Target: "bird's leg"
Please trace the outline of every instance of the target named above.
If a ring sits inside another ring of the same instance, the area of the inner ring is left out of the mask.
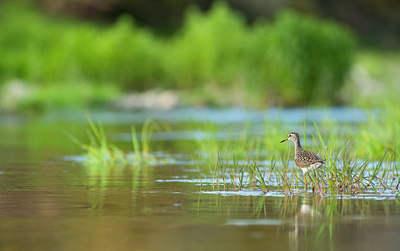
[[[315,185],[311,176],[309,172],[307,172],[307,174],[309,177],[311,181],[311,188],[314,193],[315,187]],[[306,188],[307,190],[307,185]]]
[[[309,174],[311,181],[311,188],[314,194],[315,188],[315,186],[314,181],[310,174]]]
[[[306,189],[307,191],[307,180],[305,172],[303,175],[304,179],[305,190]]]
[[[316,184],[317,188],[319,193],[322,195],[324,194],[322,190],[321,191],[322,187],[321,184],[319,183],[321,183],[318,179],[318,174],[316,170],[314,168],[313,172],[314,178],[315,176]]]

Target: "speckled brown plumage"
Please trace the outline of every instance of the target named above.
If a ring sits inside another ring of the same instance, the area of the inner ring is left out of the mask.
[[[281,143],[286,141],[289,140],[293,142],[294,142],[295,148],[295,163],[304,173],[310,170],[317,169],[321,167],[324,163],[325,162],[314,153],[306,150],[302,148],[300,141],[299,135],[297,132],[293,132],[289,134],[287,138],[281,141]]]

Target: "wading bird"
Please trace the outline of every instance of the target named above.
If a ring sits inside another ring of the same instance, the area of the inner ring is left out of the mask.
[[[296,132],[291,132],[286,139],[283,140],[279,143],[282,143],[288,140],[293,142],[295,146],[295,158],[294,158],[296,166],[300,167],[303,172],[304,173],[309,172],[308,171],[320,168],[324,163],[325,162],[314,153],[306,150],[302,148],[300,141],[299,134]]]

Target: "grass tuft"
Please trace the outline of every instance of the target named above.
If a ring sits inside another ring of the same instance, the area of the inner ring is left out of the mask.
[[[85,164],[93,166],[108,167],[118,165],[139,165],[152,162],[163,161],[162,159],[158,159],[151,154],[150,142],[152,133],[158,130],[168,129],[167,125],[148,118],[142,128],[140,141],[138,138],[138,134],[134,125],[131,129],[132,147],[133,152],[127,152],[115,145],[109,142],[108,138],[106,136],[103,126],[100,122],[94,122],[88,115],[87,119],[89,126],[88,135],[89,143],[85,144],[70,136],[69,137],[84,150]]]
[[[327,137],[322,134],[317,124],[310,114],[316,134],[313,138],[315,147],[320,148],[327,163],[318,170],[314,170],[301,175],[299,169],[292,164],[292,153],[279,151],[273,155],[263,155],[262,152],[270,150],[272,142],[260,145],[254,144],[248,144],[249,135],[240,137],[238,141],[223,144],[215,138],[210,142],[205,143],[197,142],[200,144],[211,145],[215,147],[201,147],[203,160],[218,187],[221,176],[224,183],[224,189],[232,185],[237,189],[248,188],[257,188],[267,192],[273,190],[281,191],[288,195],[305,191],[319,194],[323,196],[329,195],[334,196],[345,194],[379,193],[387,191],[397,192],[400,182],[400,178],[396,159],[397,155],[390,150],[379,159],[371,161],[369,155],[362,159],[355,153],[350,140],[337,141],[331,131]],[[233,145],[246,145],[245,149]],[[279,144],[276,136],[271,138],[275,139],[275,144]],[[224,149],[227,154],[221,154],[220,149]],[[218,133],[214,127],[213,136]],[[269,122],[269,130],[273,130]],[[217,155],[216,161],[212,156]],[[238,161],[237,156],[243,157]],[[249,156],[255,152],[259,154]],[[202,172],[203,177],[208,174]],[[208,124],[209,128],[215,126]],[[306,142],[306,135],[303,140]],[[268,163],[268,158],[270,158],[269,166]],[[217,142],[214,146],[212,142]]]

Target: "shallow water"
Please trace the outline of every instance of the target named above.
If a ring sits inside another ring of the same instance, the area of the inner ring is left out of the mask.
[[[148,117],[159,118],[170,123],[173,133],[168,136],[159,133],[155,139],[158,149],[154,155],[168,157],[174,161],[139,167],[116,166],[112,168],[103,169],[82,165],[80,161],[82,151],[64,133],[70,134],[82,140],[86,140],[87,125],[85,115],[78,112],[53,113],[35,117],[0,116],[0,250],[160,250],[241,250],[259,249],[278,250],[398,250],[400,243],[400,202],[391,193],[378,195],[367,193],[355,196],[349,195],[324,198],[300,191],[296,196],[286,196],[282,191],[271,191],[265,194],[259,189],[223,189],[223,180],[218,188],[212,180],[200,179],[190,154],[194,148],[191,134],[180,133],[191,120],[219,122],[223,127],[233,129],[250,120],[255,127],[269,120],[281,119],[286,123],[302,129],[302,121],[309,120],[308,111],[299,109],[279,111],[264,111],[184,109],[172,111],[144,111],[136,113],[114,112],[94,112],[89,115],[104,122],[109,137],[118,142],[123,148],[130,149],[126,137],[132,123],[140,124]],[[339,108],[331,110],[312,110],[313,118],[320,121],[328,117],[343,123],[361,123],[369,116],[363,110]]]

